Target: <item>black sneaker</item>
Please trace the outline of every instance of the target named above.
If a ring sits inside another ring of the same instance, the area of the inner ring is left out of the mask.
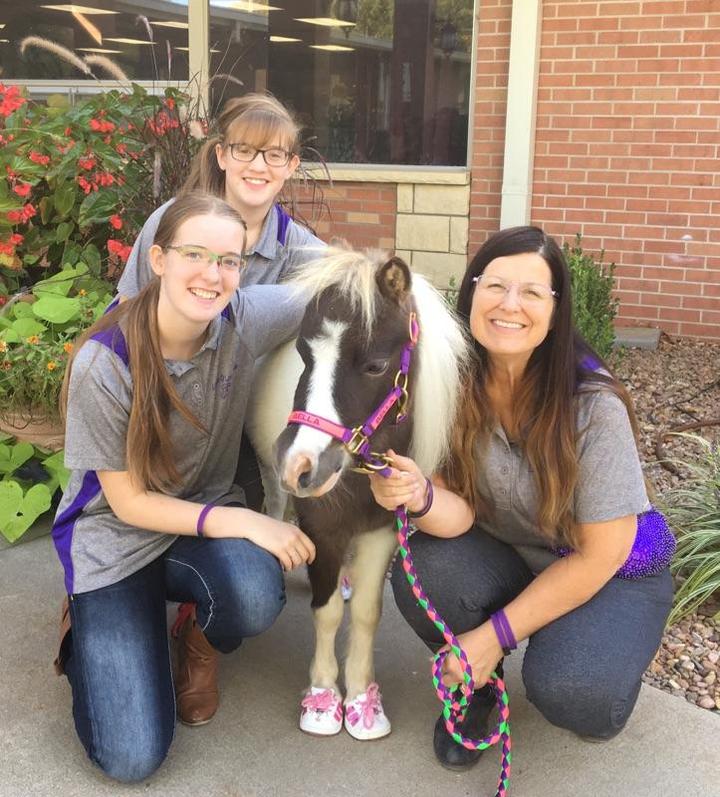
[[[435,755],[441,765],[449,770],[460,771],[469,769],[477,763],[483,752],[482,750],[471,750],[456,742],[446,729],[444,717],[441,713],[434,727],[433,746]],[[464,721],[458,726],[463,735],[478,740],[488,736],[489,718],[496,703],[495,692],[489,684],[474,692]]]

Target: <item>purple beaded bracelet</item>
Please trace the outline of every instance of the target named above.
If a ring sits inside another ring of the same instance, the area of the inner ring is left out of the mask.
[[[429,478],[426,478],[426,500],[422,509],[417,512],[412,512],[408,511],[408,516],[411,518],[420,518],[426,515],[431,508],[434,496],[432,483]]]
[[[502,608],[490,616],[491,621],[504,655],[509,655],[511,651],[517,648],[517,642],[508,620]]]
[[[204,506],[201,510],[197,520],[196,529],[197,536],[204,537],[204,526],[205,520],[207,516],[211,509],[215,506],[212,502]]]

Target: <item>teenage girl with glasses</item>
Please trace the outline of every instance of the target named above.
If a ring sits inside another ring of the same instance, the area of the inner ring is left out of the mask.
[[[185,641],[196,657],[213,659],[213,673],[184,699],[188,718],[206,722],[207,691],[214,688],[214,651],[229,652],[270,626],[286,602],[282,572],[314,560],[314,545],[298,528],[243,507],[232,480],[255,359],[296,334],[305,303],[286,286],[254,286],[238,292],[244,269],[245,226],[237,211],[215,196],[197,193],[182,196],[163,212],[148,257],[153,276],[141,293],[106,313],[79,341],[67,370],[63,392],[66,432],[65,462],[72,472],[53,526],[54,541],[64,569],[72,627],[64,639],[58,663],[72,683],[74,726],[90,758],[108,775],[123,782],[145,780],[165,759],[175,730],[175,693],[187,688],[186,648],[173,682],[166,624],[166,599],[197,605],[196,632]]]
[[[292,214],[294,205],[291,179],[300,165],[300,127],[286,107],[271,95],[251,93],[228,101],[215,123],[215,133],[209,137],[196,156],[180,196],[201,191],[225,199],[245,221],[247,233],[243,287],[256,284],[275,284],[308,261],[317,257],[324,243],[291,217],[278,200],[285,188],[292,198],[288,205]],[[178,696],[178,710],[181,721],[192,725],[208,722],[217,708],[216,655],[206,643],[192,613],[181,607],[181,617],[186,617],[179,636],[180,655],[188,672]],[[127,297],[136,295],[152,277],[150,252],[160,221],[175,200],[171,200],[151,215],[138,236],[118,285],[118,295]],[[263,503],[262,481],[254,452],[247,438],[243,436],[239,450],[235,482],[242,487],[246,506],[259,511]]]

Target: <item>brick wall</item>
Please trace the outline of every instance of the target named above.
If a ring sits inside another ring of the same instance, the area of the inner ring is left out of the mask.
[[[397,188],[396,184],[336,182],[331,186],[323,184],[322,189],[326,208],[319,222],[314,225],[317,235],[322,239],[328,241],[334,236],[345,238],[356,248],[372,247],[393,250],[395,246],[395,234],[397,203]],[[301,206],[305,208],[309,198],[307,192],[300,191]]]
[[[505,121],[508,79],[512,0],[478,0],[476,25],[477,35],[476,64],[476,83],[471,114],[473,120],[469,238],[469,254],[473,254],[486,238],[499,227],[505,139]]]
[[[673,334],[720,338],[720,16],[719,0],[664,0],[660,2],[570,2],[566,0],[544,0],[532,219],[559,237],[570,238],[580,231],[588,250],[606,249],[606,260],[617,262],[621,322],[658,326]]]

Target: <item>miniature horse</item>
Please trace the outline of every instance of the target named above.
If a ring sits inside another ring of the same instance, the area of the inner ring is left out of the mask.
[[[248,429],[262,463],[274,457],[281,488],[292,494],[299,526],[316,544],[316,558],[309,568],[316,637],[315,653],[310,670],[310,687],[302,703],[300,729],[321,736],[339,732],[344,718],[346,730],[357,739],[378,738],[391,732],[374,679],[373,642],[381,610],[384,576],[396,547],[392,515],[374,502],[366,475],[352,470],[357,463],[342,443],[315,427],[286,424],[291,409],[304,411],[350,428],[363,424],[396,385],[402,351],[409,339],[410,313],[416,313],[420,328],[419,340],[411,356],[407,388],[407,422],[396,423],[397,406],[391,409],[371,438],[372,451],[385,452],[390,448],[413,457],[427,475],[435,471],[446,458],[467,351],[465,339],[444,300],[421,276],[412,277],[404,261],[345,250],[329,250],[326,256],[304,267],[295,282],[311,296],[295,346],[286,345],[268,358],[256,376]],[[345,567],[349,570],[352,586],[349,647],[344,674],[346,697],[341,705],[334,640],[345,609],[339,583]],[[281,517],[283,506],[266,480],[269,512]]]

